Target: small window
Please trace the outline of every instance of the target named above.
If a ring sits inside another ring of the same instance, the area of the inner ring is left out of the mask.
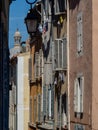
[[[75,124],[75,129],[73,130],[85,130],[85,129],[84,125],[79,124]]]

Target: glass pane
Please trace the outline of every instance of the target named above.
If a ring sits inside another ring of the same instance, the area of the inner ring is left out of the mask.
[[[37,22],[36,20],[27,20],[27,24],[28,32],[36,32]]]

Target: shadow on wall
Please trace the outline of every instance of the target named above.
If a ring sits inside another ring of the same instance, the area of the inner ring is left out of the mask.
[[[79,6],[80,0],[69,0],[69,8],[71,9],[75,9],[77,5],[78,6]]]

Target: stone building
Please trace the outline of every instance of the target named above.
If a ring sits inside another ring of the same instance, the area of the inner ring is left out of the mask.
[[[38,46],[38,42],[32,46],[35,48],[36,47],[40,50],[41,46],[42,46],[42,51],[43,55],[42,60],[42,70],[41,92],[39,92],[41,95],[41,109],[39,114],[37,110],[38,105],[33,104],[33,107],[36,107],[36,114],[37,112],[36,120],[31,122],[34,122],[35,126],[29,129],[56,130],[63,130],[67,129],[72,130],[98,130],[98,109],[97,111],[98,103],[97,105],[98,100],[97,91],[97,74],[98,76],[97,68],[98,64],[97,57],[97,40],[98,28],[97,24],[98,18],[97,7],[98,3],[97,0],[61,0],[63,1],[57,0],[52,1],[50,0],[43,0],[41,3],[41,10],[42,40],[42,44],[39,48]],[[33,102],[31,97],[31,102],[35,103],[36,98],[34,98],[36,92],[38,87],[34,88],[33,87],[36,83],[34,79],[32,87],[32,96],[34,101]],[[35,69],[33,65],[32,75],[34,76],[36,72],[36,67]],[[38,51],[33,58],[39,61],[37,56],[40,52]],[[40,121],[37,120],[37,116],[41,117]],[[32,65],[36,64],[36,60]],[[35,118],[33,114],[31,118]],[[41,67],[40,65],[37,66]],[[35,108],[31,109],[34,110]]]
[[[20,129],[22,130],[26,130],[28,129],[29,115],[29,88],[30,90],[29,83],[29,79],[28,81],[29,75],[29,63],[30,53],[29,44],[29,40],[28,40],[25,42],[21,42],[21,35],[17,28],[17,30],[14,36],[14,47],[10,49],[10,87],[9,108],[9,130],[16,130]]]

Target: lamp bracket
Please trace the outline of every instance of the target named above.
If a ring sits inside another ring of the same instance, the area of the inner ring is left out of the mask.
[[[38,1],[36,0],[32,1],[34,2],[30,2],[27,0],[26,1],[29,5],[30,3],[30,5],[32,9],[32,5]]]

